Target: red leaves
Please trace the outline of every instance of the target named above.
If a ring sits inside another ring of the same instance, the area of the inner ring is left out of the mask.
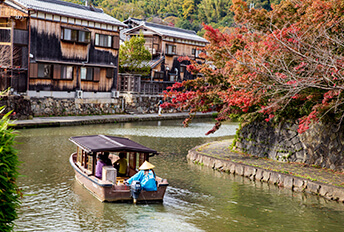
[[[188,70],[194,73],[202,73],[204,78],[176,84],[165,93],[166,99],[170,99],[170,106],[183,109],[187,109],[191,112],[215,110],[219,112],[219,119],[227,119],[230,114],[245,114],[257,111],[267,117],[265,121],[277,120],[283,116],[293,120],[300,119],[299,134],[308,129],[311,122],[316,122],[327,112],[343,114],[344,98],[339,90],[344,88],[344,62],[343,49],[341,41],[344,21],[339,19],[344,11],[344,5],[341,0],[333,0],[329,1],[321,0],[307,0],[301,1],[296,6],[294,1],[287,0],[270,12],[266,12],[253,9],[249,10],[246,3],[241,0],[232,0],[238,26],[232,30],[230,34],[225,34],[207,25],[203,25],[206,31],[205,36],[210,43],[206,48],[207,53],[206,58],[207,62],[203,65],[198,64],[190,60]],[[218,128],[215,126],[209,133],[215,132]],[[326,8],[326,13],[320,10]]]
[[[315,111],[313,111],[307,116],[302,117],[299,122],[298,134],[299,132],[300,134],[305,132],[305,131],[309,129],[309,124],[310,126],[311,122],[317,122],[318,120],[317,115],[318,117],[318,112],[314,110]]]
[[[268,118],[265,119],[266,122],[268,122],[273,118],[276,116],[272,114],[270,114]]]
[[[216,122],[213,128],[206,133],[204,134],[207,135],[211,134],[215,132],[220,128],[221,124],[220,122]]]

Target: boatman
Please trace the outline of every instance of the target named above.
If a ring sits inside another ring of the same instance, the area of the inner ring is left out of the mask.
[[[127,181],[128,184],[131,185],[132,181],[137,180],[135,181],[140,181],[142,189],[146,191],[157,191],[157,187],[155,175],[153,168],[156,167],[147,161],[145,161],[139,168],[140,171],[133,176],[129,179]]]

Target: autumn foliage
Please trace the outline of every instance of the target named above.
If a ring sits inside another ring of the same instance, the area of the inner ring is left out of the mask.
[[[165,93],[166,99],[172,99],[166,106],[190,110],[191,116],[194,112],[201,111],[205,112],[214,110],[219,112],[216,125],[209,133],[216,131],[219,127],[221,121],[227,120],[233,115],[255,115],[267,121],[297,120],[299,124],[299,132],[301,133],[308,129],[310,123],[325,120],[333,120],[340,125],[343,119],[344,101],[343,93],[344,83],[344,40],[343,36],[344,20],[344,0],[287,0],[278,5],[272,7],[272,11],[250,9],[243,0],[233,0],[233,9],[237,26],[230,34],[224,34],[210,26],[204,26],[206,30],[205,38],[211,43],[207,47],[205,57],[207,61],[204,65],[193,63],[188,67],[190,71],[203,74],[203,78],[177,83]]]

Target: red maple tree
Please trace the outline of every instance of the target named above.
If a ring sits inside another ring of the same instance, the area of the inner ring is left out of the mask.
[[[299,120],[299,134],[308,129],[310,123],[322,120],[334,120],[340,125],[344,117],[343,111],[344,99],[342,91],[344,87],[344,66],[343,20],[344,4],[343,0],[287,0],[278,5],[272,7],[272,11],[249,9],[243,0],[233,0],[232,10],[234,11],[237,27],[229,34],[225,34],[210,26],[204,25],[206,32],[205,36],[209,43],[203,56],[207,61],[204,65],[193,62],[188,67],[189,71],[203,74],[202,78],[177,83],[165,92],[165,98],[172,100],[164,104],[168,106],[190,111],[190,117],[183,122],[187,125],[193,114],[198,111],[206,112],[214,110],[218,112],[217,123],[208,133],[214,133],[220,126],[221,121],[227,120],[234,115],[258,115],[265,121]]]

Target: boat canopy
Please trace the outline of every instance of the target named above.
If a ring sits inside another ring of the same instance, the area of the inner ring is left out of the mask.
[[[90,135],[88,136],[81,136],[71,137],[69,140],[84,150],[89,153],[94,152],[106,152],[104,151],[113,152],[117,152],[122,151],[133,152],[152,153],[156,154],[157,151],[146,147],[131,140],[127,138],[119,137],[104,135]]]

